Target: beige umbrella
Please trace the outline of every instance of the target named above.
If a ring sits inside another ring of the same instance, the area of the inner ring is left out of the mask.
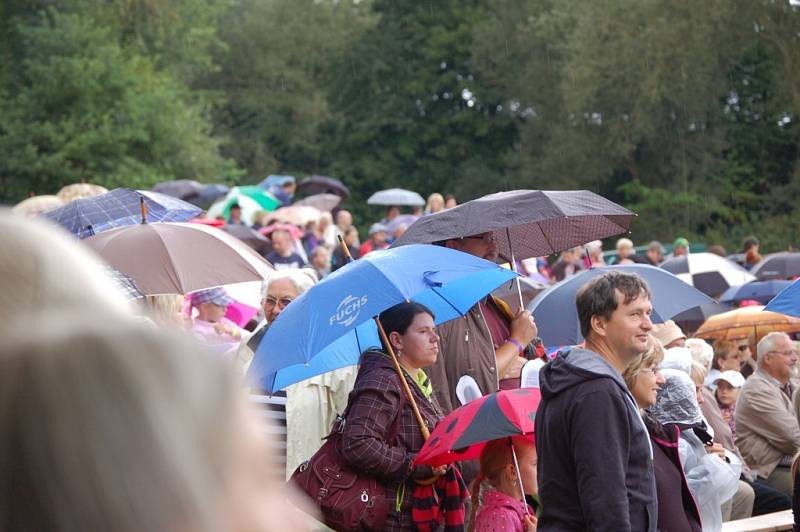
[[[63,187],[56,195],[66,203],[78,199],[94,197],[108,192],[107,188],[98,185],[87,183],[76,183]]]
[[[269,220],[270,219],[303,227],[310,221],[318,222],[321,216],[321,211],[315,207],[307,206],[300,206],[294,205],[292,206],[280,208],[268,215]]]
[[[182,294],[222,285],[266,279],[275,269],[250,247],[227,233],[216,228],[198,224],[165,222],[159,223],[133,225],[105,231],[82,241],[114,268],[128,275],[144,295]]]
[[[764,307],[759,305],[753,305],[714,315],[708,318],[696,332],[694,336],[709,340],[724,339],[731,340],[748,338],[752,334],[756,343],[767,334],[774,331],[790,333],[800,332],[800,318],[795,318],[779,313],[768,311],[763,311]]]
[[[19,203],[12,208],[12,212],[17,215],[30,217],[34,217],[44,212],[63,206],[65,201],[54,195],[41,195],[31,197],[24,200]]]

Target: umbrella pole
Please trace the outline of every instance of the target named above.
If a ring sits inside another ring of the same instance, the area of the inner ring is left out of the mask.
[[[147,215],[147,208],[143,197],[140,197],[140,202],[141,220],[141,224],[145,224],[148,222],[146,221]]]
[[[425,441],[429,438],[430,433],[422,417],[407,381],[403,375],[403,371],[396,356],[383,327],[378,317],[373,318],[378,328],[380,337],[385,345],[397,373],[400,378],[401,385],[412,409],[414,415],[420,427],[420,431]]]
[[[513,445],[513,441],[510,436],[508,440],[510,446],[516,472],[517,478],[519,483],[521,495],[521,499],[525,504],[525,509],[526,515],[529,515],[527,503],[525,499],[525,493],[518,462],[517,456]]]
[[[515,273],[519,273],[517,270],[513,248],[511,241],[510,232],[509,227],[506,227],[507,238],[509,243],[509,248],[511,255],[511,268]],[[519,311],[524,310],[524,306],[519,278],[519,275],[515,279],[515,283],[517,288],[519,301]]]

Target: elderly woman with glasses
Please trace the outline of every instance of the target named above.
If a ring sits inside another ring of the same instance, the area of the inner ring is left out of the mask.
[[[658,502],[658,530],[680,530],[698,532],[702,530],[699,510],[691,493],[680,462],[678,441],[679,431],[674,426],[669,431],[644,409],[652,408],[656,403],[658,391],[665,382],[659,367],[664,358],[664,351],[660,343],[651,336],[648,341],[649,350],[632,362],[623,373],[623,377],[641,412],[651,440]]]

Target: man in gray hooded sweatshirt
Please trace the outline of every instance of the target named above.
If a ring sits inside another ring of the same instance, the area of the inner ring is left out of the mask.
[[[650,439],[635,403],[620,374],[630,361],[647,350],[648,334],[652,328],[650,294],[647,284],[637,275],[609,272],[592,280],[577,293],[576,302],[585,347],[563,351],[540,371],[541,402],[536,414],[536,444],[539,458],[537,469],[542,510],[538,531],[586,530],[623,532],[628,531],[656,531],[657,505]]]

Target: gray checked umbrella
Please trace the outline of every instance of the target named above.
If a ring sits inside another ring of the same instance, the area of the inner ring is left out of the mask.
[[[519,259],[549,255],[588,242],[627,232],[635,214],[619,205],[592,192],[584,190],[572,191],[515,190],[492,194],[470,201],[449,209],[421,217],[394,243],[392,247],[416,243],[430,243],[492,232],[496,241],[500,261],[509,261],[512,257]]]

